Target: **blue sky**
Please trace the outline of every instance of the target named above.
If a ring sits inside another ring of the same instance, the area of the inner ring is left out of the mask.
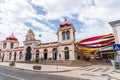
[[[76,41],[80,41],[81,40],[89,37],[94,36],[112,33],[112,29],[110,25],[107,23],[116,20],[120,19],[119,18],[120,11],[119,10],[120,4],[120,0],[74,0],[76,1],[68,0],[0,0],[0,41],[5,40],[5,38],[9,36],[13,33],[19,39],[20,43],[21,46],[23,41],[25,40],[25,36],[27,32],[30,28],[34,31],[36,39],[40,39],[43,43],[48,42],[57,41],[57,37],[56,35],[57,29],[58,29],[61,22],[63,22],[65,17],[67,18],[67,20],[73,24],[76,30]],[[42,36],[40,37],[37,35],[41,34]]]

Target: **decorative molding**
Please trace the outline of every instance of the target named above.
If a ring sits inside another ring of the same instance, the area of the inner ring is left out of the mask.
[[[61,46],[72,45],[72,43],[68,43],[70,44],[61,44]]]

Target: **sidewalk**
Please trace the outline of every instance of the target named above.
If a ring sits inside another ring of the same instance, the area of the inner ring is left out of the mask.
[[[120,75],[119,77],[120,73],[120,70],[114,70],[116,69],[112,66],[100,65],[95,65],[83,67],[76,67],[62,66],[58,65],[60,66],[54,65],[45,65],[37,64],[37,65],[41,65],[42,66],[41,70],[33,70],[33,65],[36,65],[36,64],[21,63],[17,63],[15,64],[17,65],[12,67],[15,68],[34,71],[40,72],[44,72],[49,74],[58,75],[66,76],[70,77],[83,78],[89,80],[120,80]],[[11,67],[8,62],[1,62],[0,65]]]
[[[80,67],[70,67],[66,66],[54,65],[47,65],[35,64],[21,63],[16,63],[16,65],[14,66],[9,66],[9,62],[1,62],[0,65],[11,67],[21,69],[30,70],[35,71],[48,72],[48,73],[55,72],[61,72],[70,71],[78,68]],[[41,66],[41,70],[33,70],[33,66],[35,65],[40,65]]]

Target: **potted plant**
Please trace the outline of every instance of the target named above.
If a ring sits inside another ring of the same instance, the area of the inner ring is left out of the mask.
[[[15,61],[13,61],[9,63],[9,66],[15,66]]]
[[[114,56],[115,58],[115,53],[113,52],[114,53],[110,53],[111,61],[112,64],[115,68]]]
[[[41,70],[41,66],[36,64],[39,64],[39,58],[35,58],[35,65],[33,67],[34,70]]]

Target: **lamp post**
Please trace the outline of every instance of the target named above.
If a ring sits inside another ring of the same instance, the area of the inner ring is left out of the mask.
[[[59,60],[61,60],[61,56],[60,52],[61,54],[60,49],[60,42],[58,42],[58,46],[57,53],[57,60],[56,58],[57,62],[57,72],[58,70]]]

